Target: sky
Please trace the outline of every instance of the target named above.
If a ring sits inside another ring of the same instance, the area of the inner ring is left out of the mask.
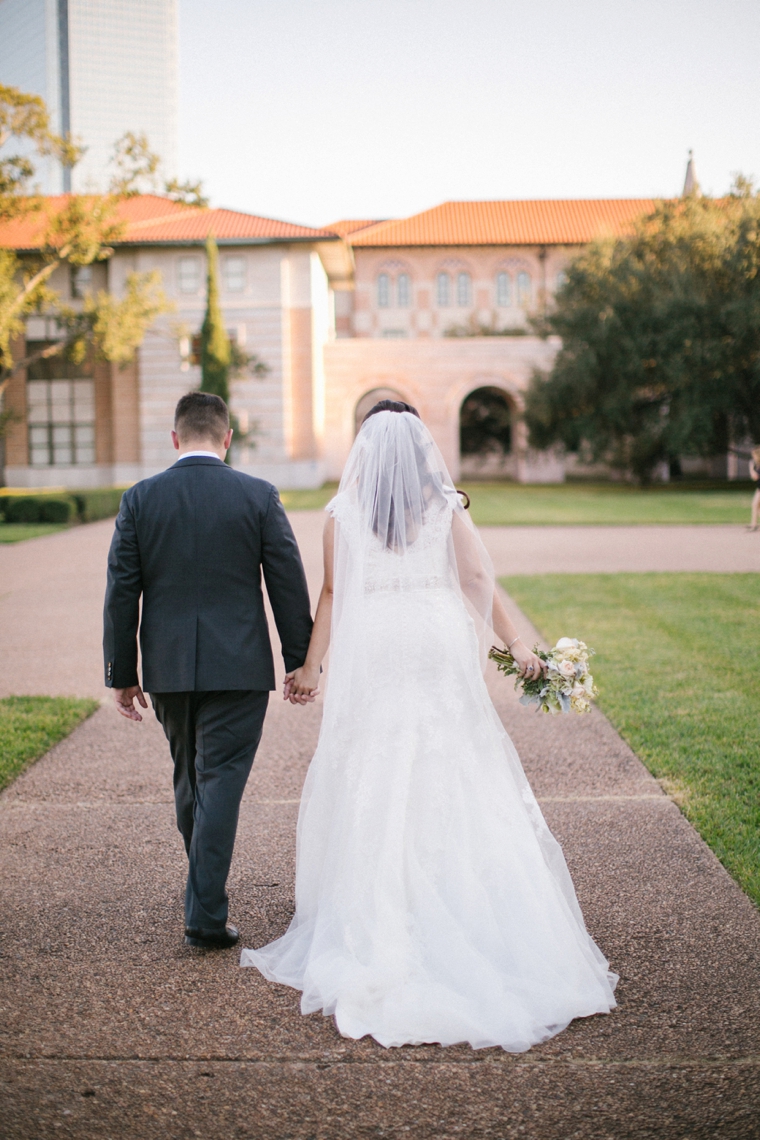
[[[403,217],[451,199],[580,198],[671,196],[681,192],[688,150],[693,147],[698,178],[705,193],[724,193],[736,172],[760,176],[760,4],[755,0],[292,0],[180,0],[180,155],[182,177],[201,178],[213,204],[319,227],[342,218]]]

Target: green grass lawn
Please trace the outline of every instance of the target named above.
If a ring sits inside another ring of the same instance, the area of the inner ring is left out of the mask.
[[[501,578],[502,584],[552,645],[561,636],[579,637],[597,650],[591,668],[600,689],[599,706],[669,793],[740,885],[760,906],[760,598],[760,577],[756,574],[640,574],[550,575]]]
[[[8,785],[26,768],[67,735],[98,708],[99,704],[96,700],[46,697],[40,696],[19,696],[0,699],[0,790]]]
[[[0,543],[13,543],[57,532],[61,530],[67,529],[67,524],[35,523],[0,523]]]
[[[592,525],[748,523],[750,518],[751,489],[726,487],[718,489],[670,485],[647,489],[615,484],[587,484],[531,485],[482,483],[461,485],[470,495],[473,521],[478,525]]]
[[[284,490],[280,492],[281,501],[287,510],[322,510],[336,493],[338,488],[338,483],[327,483],[323,487],[312,490]]]
[[[460,485],[470,496],[473,521],[478,525],[592,525],[749,523],[752,489],[742,485],[694,486],[675,484],[645,489],[617,484],[522,485],[513,483],[464,483]],[[337,489],[337,484],[329,484],[322,488],[304,491],[283,491],[280,496],[287,510],[323,509]]]

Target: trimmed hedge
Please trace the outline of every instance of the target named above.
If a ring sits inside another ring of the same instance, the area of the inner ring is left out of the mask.
[[[73,498],[67,495],[51,495],[0,495],[0,507],[6,523],[33,523],[42,522],[64,524],[71,522],[77,516],[77,505]]]
[[[82,522],[95,522],[99,519],[111,519],[118,515],[121,502],[121,497],[127,489],[126,487],[97,487],[92,491],[74,491],[73,494]]]
[[[0,489],[0,513],[6,523],[34,523],[41,522],[67,524],[75,521],[90,522],[113,517],[118,514],[120,503],[125,487],[116,487],[58,493],[44,492],[39,494],[20,492],[16,489]]]

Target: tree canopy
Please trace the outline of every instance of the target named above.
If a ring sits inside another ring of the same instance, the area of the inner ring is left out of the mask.
[[[526,418],[531,446],[544,448],[558,443],[648,481],[657,464],[686,455],[712,456],[727,452],[733,441],[760,440],[760,201],[747,180],[738,178],[731,195],[719,200],[692,196],[659,204],[653,214],[641,220],[629,237],[596,242],[584,250],[567,269],[567,278],[541,331],[561,337],[562,345],[550,375],[535,373],[526,397]]]
[[[61,355],[80,363],[88,354],[122,365],[130,360],[156,316],[168,308],[157,273],[130,273],[121,298],[104,290],[86,293],[80,305],[67,305],[50,285],[53,274],[63,263],[78,268],[108,259],[125,228],[118,215],[119,202],[139,189],[140,179],[154,176],[158,164],[143,136],[127,135],[117,144],[113,184],[107,194],[68,195],[55,211],[35,190],[35,157],[54,155],[64,166],[74,166],[83,152],[71,139],[53,134],[44,100],[13,87],[0,85],[0,216],[0,224],[31,215],[39,220],[40,235],[37,252],[21,256],[0,246],[0,399],[12,376],[39,360]],[[12,343],[24,335],[27,319],[35,314],[53,318],[59,331],[59,338],[27,355],[13,356]],[[201,188],[173,183],[169,190],[175,199],[192,200]],[[11,151],[15,141],[19,154]]]

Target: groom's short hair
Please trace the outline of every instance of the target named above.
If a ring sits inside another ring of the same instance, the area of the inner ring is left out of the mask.
[[[181,398],[176,406],[174,424],[175,430],[181,441],[196,439],[209,439],[218,444],[222,443],[230,425],[228,408],[224,400],[217,395],[199,391],[192,391]]]

